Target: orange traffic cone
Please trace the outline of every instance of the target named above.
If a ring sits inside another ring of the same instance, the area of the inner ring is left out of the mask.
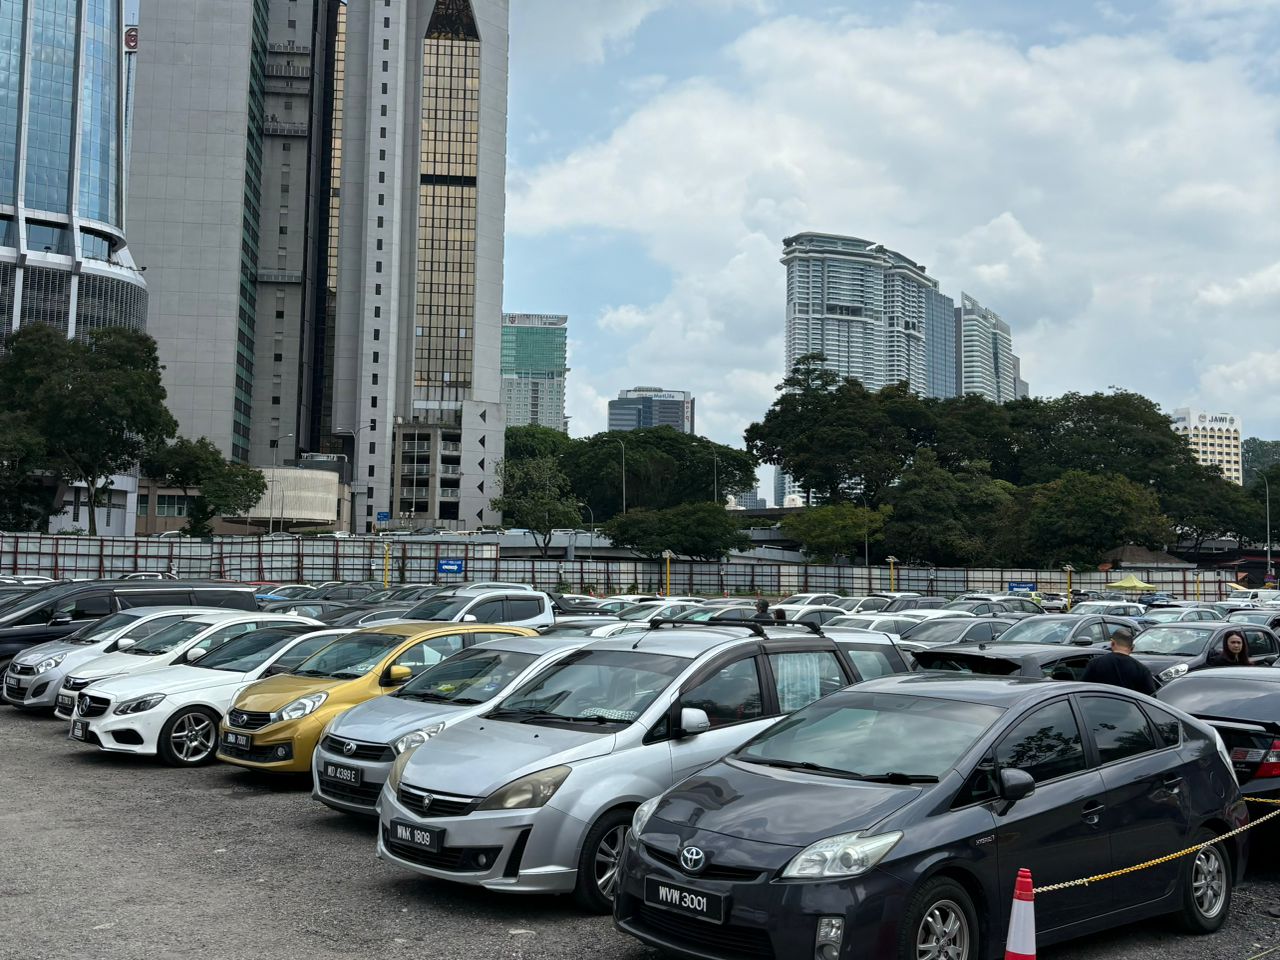
[[[1036,942],[1034,908],[1034,890],[1030,870],[1023,868],[1018,872],[1006,942],[1005,960],[1035,960],[1036,952]]]

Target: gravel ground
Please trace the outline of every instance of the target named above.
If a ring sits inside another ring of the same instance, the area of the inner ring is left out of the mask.
[[[205,956],[222,960],[324,960],[360,954],[382,958],[435,957],[650,960],[654,955],[614,931],[607,919],[580,915],[566,897],[506,897],[405,874],[376,860],[370,824],[333,813],[310,799],[306,780],[278,781],[222,765],[177,771],[147,760],[107,755],[65,740],[65,723],[4,708],[0,713],[0,958],[31,960],[163,960]],[[1051,960],[1104,960],[1147,957],[1163,960],[1280,960],[1280,901],[1280,859],[1276,844],[1259,854],[1227,928],[1214,938],[1188,938],[1170,932],[1168,923],[1154,921],[1040,953]]]

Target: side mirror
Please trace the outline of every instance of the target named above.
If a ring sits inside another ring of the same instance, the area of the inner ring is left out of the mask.
[[[1035,791],[1035,782],[1032,776],[1023,770],[1012,768],[1001,768],[998,777],[999,792],[1001,797],[1010,806],[1032,795]]]
[[[463,614],[462,621],[469,623],[473,622],[477,622],[477,617],[473,614]]]
[[[67,625],[73,622],[70,612],[64,611],[53,614],[54,615],[48,624],[55,626]]]
[[[382,684],[386,686],[398,686],[408,681],[412,676],[412,671],[409,667],[401,665],[393,665],[386,670],[383,676]]]
[[[122,638],[117,643],[115,649],[117,651],[123,651],[131,648],[136,645],[137,640],[130,638]]]
[[[205,648],[191,648],[185,655],[184,660],[187,663],[191,663],[203,657],[208,652]]]
[[[695,736],[709,730],[711,726],[709,717],[704,710],[697,708],[682,708],[681,712],[678,736],[683,737]]]

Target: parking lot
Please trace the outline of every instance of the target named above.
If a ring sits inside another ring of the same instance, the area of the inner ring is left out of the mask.
[[[370,825],[329,811],[311,800],[305,780],[276,781],[220,765],[191,770],[165,768],[152,761],[107,755],[66,742],[61,722],[4,708],[0,710],[0,834],[4,865],[0,873],[0,957],[124,960],[199,956],[312,960],[364,953],[387,957],[642,958],[653,954],[613,931],[608,919],[581,915],[567,898],[512,898],[410,876],[375,859]],[[1280,956],[1280,859],[1274,842],[1258,852],[1227,929],[1210,939],[1185,938],[1164,921],[1146,923],[1040,953],[1058,960],[1161,957],[1167,960],[1256,960]]]

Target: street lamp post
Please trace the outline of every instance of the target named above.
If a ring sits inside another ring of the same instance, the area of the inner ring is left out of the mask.
[[[1264,578],[1264,585],[1273,576],[1271,546],[1270,500],[1269,483],[1268,479],[1264,473],[1259,475],[1264,483],[1266,495],[1266,567]]]
[[[593,561],[594,539],[594,532],[595,528],[594,513],[591,507],[585,503],[581,503],[579,508],[587,510],[590,516],[589,552],[588,561]]]
[[[890,592],[896,592],[896,564],[900,561],[894,556],[891,555],[885,558],[890,567]]]
[[[718,487],[718,453],[713,449],[713,499],[719,504]]]
[[[279,445],[282,440],[293,438],[294,434],[290,433],[276,438],[273,444],[272,482],[269,499],[269,513],[268,536],[273,532],[274,523],[275,487],[279,481],[277,475]],[[282,526],[283,524],[283,498],[282,496],[281,510]]]
[[[359,494],[355,486],[356,462],[358,455],[358,443],[359,435],[362,431],[370,426],[372,421],[369,421],[354,428],[337,428],[332,431],[334,436],[352,437],[353,441],[353,449],[351,463],[351,475],[349,479],[351,486],[351,502],[350,533],[356,533],[356,498]]]
[[[869,570],[869,506],[864,492],[859,494],[864,506],[864,564]]]
[[[1070,563],[1063,565],[1062,570],[1067,574],[1066,605],[1066,609],[1069,611],[1072,605],[1072,577],[1074,572],[1074,568]]]
[[[627,513],[626,498],[626,449],[624,441],[619,438],[614,438],[620,445],[622,449],[622,514]]]

